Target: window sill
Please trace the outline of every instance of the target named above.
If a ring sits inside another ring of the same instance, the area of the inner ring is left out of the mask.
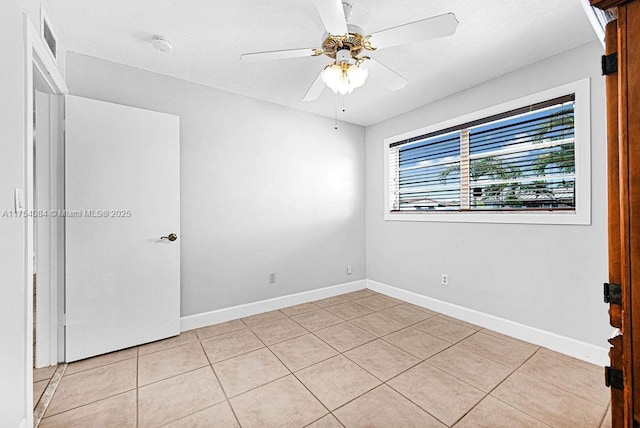
[[[560,225],[591,225],[590,213],[568,212],[492,212],[488,213],[474,212],[453,212],[403,213],[385,212],[384,221],[438,222],[445,223],[483,223],[506,224],[537,224]]]

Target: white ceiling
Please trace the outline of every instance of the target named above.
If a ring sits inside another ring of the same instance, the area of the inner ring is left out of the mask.
[[[335,114],[335,95],[327,88],[316,102],[302,102],[304,94],[324,65],[330,61],[327,57],[301,58],[259,63],[240,63],[241,53],[292,48],[319,47],[324,30],[312,0],[189,0],[49,0],[47,12],[59,37],[68,50],[187,80],[329,117]],[[360,88],[345,97],[346,113],[339,112],[339,119],[362,125],[376,123],[503,74],[586,43],[596,38],[578,0],[351,0],[354,12],[349,22],[361,26],[368,33],[447,12],[454,12],[460,22],[455,36],[371,52],[372,56],[408,79],[410,83],[403,89],[393,93],[371,78]],[[171,54],[162,54],[151,47],[150,40],[153,35],[163,35],[172,41],[174,50]]]

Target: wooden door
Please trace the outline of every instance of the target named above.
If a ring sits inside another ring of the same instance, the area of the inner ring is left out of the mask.
[[[611,326],[616,328],[616,334],[609,341],[611,345],[610,352],[610,369],[622,369],[623,363],[622,307],[618,298],[619,294],[614,287],[618,287],[622,282],[621,252],[620,181],[618,117],[618,72],[611,70],[610,74],[606,75],[607,113],[607,147],[608,159],[607,163],[608,179],[608,220],[609,282],[606,300],[610,301],[609,313]],[[623,391],[614,383],[611,387],[612,402],[616,404],[612,408],[612,421],[618,421],[615,426],[619,426],[624,420],[624,400]],[[606,30],[606,45],[605,54],[611,58],[617,56],[617,20],[608,24]],[[611,384],[610,378],[606,381]]]
[[[591,0],[592,5],[604,9],[616,8],[618,20],[608,24],[606,31],[607,44],[606,53],[611,60],[617,54],[617,67],[610,67],[606,78],[607,98],[609,221],[609,276],[610,324],[620,330],[609,340],[612,346],[610,352],[611,365],[607,372],[607,380],[611,387],[612,407],[612,424],[614,428],[640,426],[640,0]]]

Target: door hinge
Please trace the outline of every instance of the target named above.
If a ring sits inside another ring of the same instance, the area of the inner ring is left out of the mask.
[[[607,366],[605,368],[605,385],[614,389],[620,390],[624,390],[623,374],[622,370],[617,369]]]
[[[617,284],[608,283],[604,283],[604,302],[617,305],[622,305],[621,285]]]
[[[618,70],[618,56],[616,52],[611,54],[602,56],[602,75],[606,76],[607,75],[615,74]]]

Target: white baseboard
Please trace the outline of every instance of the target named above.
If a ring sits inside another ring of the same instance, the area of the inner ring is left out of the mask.
[[[597,346],[554,333],[514,322],[509,320],[418,294],[371,280],[366,280],[368,289],[456,318],[491,330],[571,356],[578,359],[602,366],[609,365],[608,348]]]
[[[355,281],[313,290],[269,299],[212,311],[198,314],[181,317],[181,331],[186,331],[219,323],[291,306],[310,302],[321,299],[335,296],[358,290],[365,289],[367,285],[367,279]]]
[[[181,317],[181,331],[190,330],[261,313],[334,296],[367,288],[380,293],[489,329],[528,342],[571,356],[578,359],[602,366],[609,364],[608,348],[597,346],[554,333],[460,306],[415,293],[372,280],[363,279],[356,281],[260,301],[188,316]]]

